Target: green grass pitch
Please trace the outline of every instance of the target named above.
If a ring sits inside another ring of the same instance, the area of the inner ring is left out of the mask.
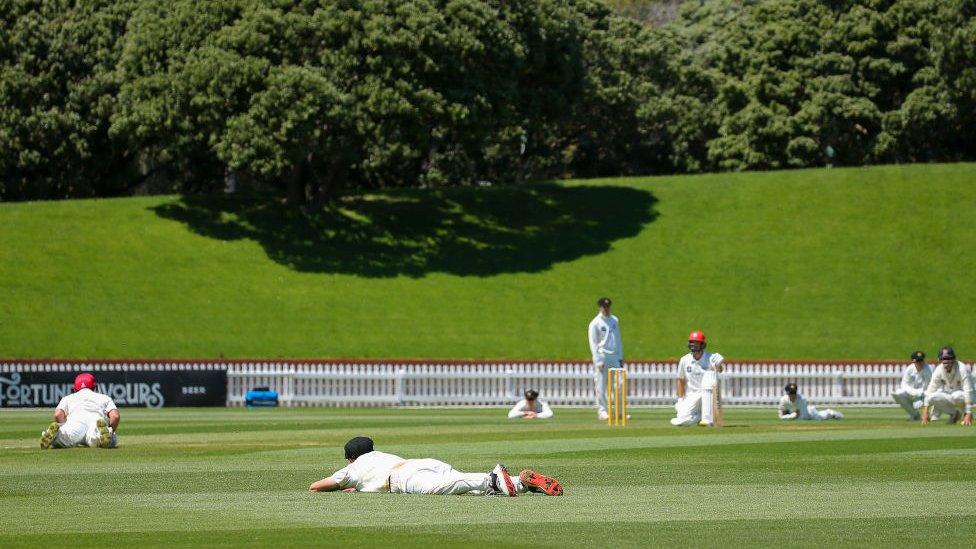
[[[722,430],[670,428],[666,409],[637,409],[628,428],[610,429],[588,409],[559,409],[548,423],[507,420],[503,409],[123,409],[120,449],[108,451],[82,449],[43,451],[37,448],[39,433],[50,419],[50,411],[0,411],[0,546],[188,546],[325,546],[466,547],[771,546],[888,546],[970,547],[976,536],[976,430],[943,423],[922,428],[892,408],[847,408],[842,422],[779,423],[771,409],[732,409],[726,411],[727,426]],[[468,471],[487,471],[499,460],[513,469],[532,467],[561,479],[567,494],[562,497],[413,496],[384,494],[311,494],[307,485],[343,466],[341,444],[356,434],[373,436],[378,448],[408,457],[436,457]]]

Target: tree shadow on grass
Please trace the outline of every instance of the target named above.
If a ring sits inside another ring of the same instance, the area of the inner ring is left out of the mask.
[[[551,268],[554,264],[608,251],[613,241],[635,235],[658,216],[654,210],[656,199],[650,192],[626,187],[538,185],[435,189],[402,189],[342,196],[318,212],[304,213],[272,199],[221,195],[187,195],[178,201],[151,208],[160,217],[185,223],[194,233],[222,240],[252,239],[260,244],[272,260],[298,271],[360,275],[368,277],[421,276],[436,272],[467,276],[487,276],[505,273],[536,272]]]

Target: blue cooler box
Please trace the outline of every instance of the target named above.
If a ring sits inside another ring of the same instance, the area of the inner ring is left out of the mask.
[[[275,407],[279,405],[278,392],[272,390],[268,387],[258,387],[247,391],[245,395],[245,403],[247,407]]]

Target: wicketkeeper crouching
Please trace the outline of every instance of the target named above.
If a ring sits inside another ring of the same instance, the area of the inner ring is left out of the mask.
[[[921,424],[926,425],[930,420],[930,412],[937,411],[949,416],[951,424],[962,419],[962,424],[968,426],[972,425],[972,408],[974,387],[970,367],[956,359],[955,353],[952,347],[943,347],[939,352],[940,363],[934,371],[925,394],[925,404],[922,408]]]

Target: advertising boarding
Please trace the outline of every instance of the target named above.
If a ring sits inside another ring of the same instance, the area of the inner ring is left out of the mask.
[[[117,406],[158,408],[165,406],[225,406],[227,391],[226,370],[179,370],[169,371],[147,370],[126,371],[94,371],[97,381],[97,391],[111,397]],[[0,372],[0,407],[55,407],[62,397],[71,393],[75,375],[81,371],[23,371]]]

